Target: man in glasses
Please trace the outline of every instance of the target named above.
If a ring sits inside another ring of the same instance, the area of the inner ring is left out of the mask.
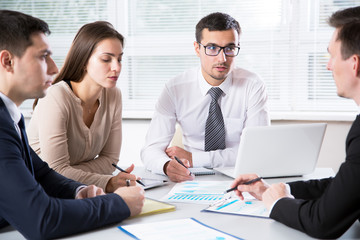
[[[173,181],[178,182],[195,179],[193,175],[189,173],[188,167],[215,167],[234,166],[241,135],[243,128],[250,126],[269,125],[269,119],[267,105],[267,97],[264,84],[257,75],[246,70],[235,67],[235,59],[240,50],[239,38],[241,31],[239,23],[229,15],[222,13],[212,13],[200,20],[196,26],[196,40],[194,44],[195,51],[200,60],[201,66],[188,70],[172,79],[167,83],[157,103],[155,112],[148,131],[145,144],[141,152],[141,157],[147,169],[160,174],[165,173]],[[176,146],[168,147],[175,132],[176,122],[182,128],[184,149]]]

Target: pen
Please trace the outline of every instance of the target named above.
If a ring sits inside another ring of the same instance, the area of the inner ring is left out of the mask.
[[[183,161],[181,161],[175,156],[174,155],[175,160],[185,168],[188,169],[182,162]],[[189,175],[192,175],[191,171]]]
[[[256,182],[261,180],[262,178],[263,177],[260,177],[256,178],[244,183],[241,184],[245,185],[249,185]],[[229,189],[224,192],[224,194],[235,190],[237,189],[237,186],[234,187]],[[241,185],[240,183],[239,185]]]
[[[129,173],[116,165],[117,164],[112,163],[112,167],[113,166],[122,172],[127,173]],[[142,182],[140,181],[142,180],[137,180],[135,181],[143,186],[144,186],[146,185]]]

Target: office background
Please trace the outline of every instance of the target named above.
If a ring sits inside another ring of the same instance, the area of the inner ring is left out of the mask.
[[[123,94],[123,142],[120,159],[120,165],[126,165],[133,161],[136,165],[141,165],[139,153],[144,141],[156,101],[165,82],[185,69],[200,64],[193,50],[195,26],[199,19],[211,12],[219,11],[228,13],[238,20],[242,28],[240,43],[241,49],[236,61],[237,65],[257,73],[262,77],[267,87],[272,124],[284,124],[318,122],[327,122],[328,126],[319,159],[318,167],[331,167],[336,172],[345,156],[345,138],[351,123],[358,110],[353,101],[339,98],[331,74],[326,68],[328,58],[327,47],[332,31],[325,21],[334,11],[360,4],[359,0],[238,0],[227,2],[220,0],[64,0],[57,1],[45,0],[1,0],[0,8],[21,11],[41,18],[48,22],[52,33],[49,38],[54,53],[53,57],[60,69],[77,30],[84,24],[98,20],[105,20],[111,22],[119,32],[125,36],[123,66],[118,85]],[[31,116],[32,101],[26,101],[21,108],[28,121]]]

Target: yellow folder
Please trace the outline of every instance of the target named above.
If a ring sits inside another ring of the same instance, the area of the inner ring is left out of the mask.
[[[150,215],[155,214],[168,212],[173,211],[175,211],[175,206],[170,204],[155,200],[149,198],[145,198],[145,200],[143,208],[140,214],[133,217],[136,217]]]

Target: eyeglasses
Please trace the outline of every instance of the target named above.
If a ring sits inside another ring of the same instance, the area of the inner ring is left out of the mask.
[[[234,57],[238,55],[240,48],[239,46],[229,46],[221,47],[213,45],[207,46],[205,46],[199,42],[198,43],[198,44],[204,47],[205,54],[209,56],[216,56],[221,52],[219,51],[223,50],[224,54],[229,57]]]

